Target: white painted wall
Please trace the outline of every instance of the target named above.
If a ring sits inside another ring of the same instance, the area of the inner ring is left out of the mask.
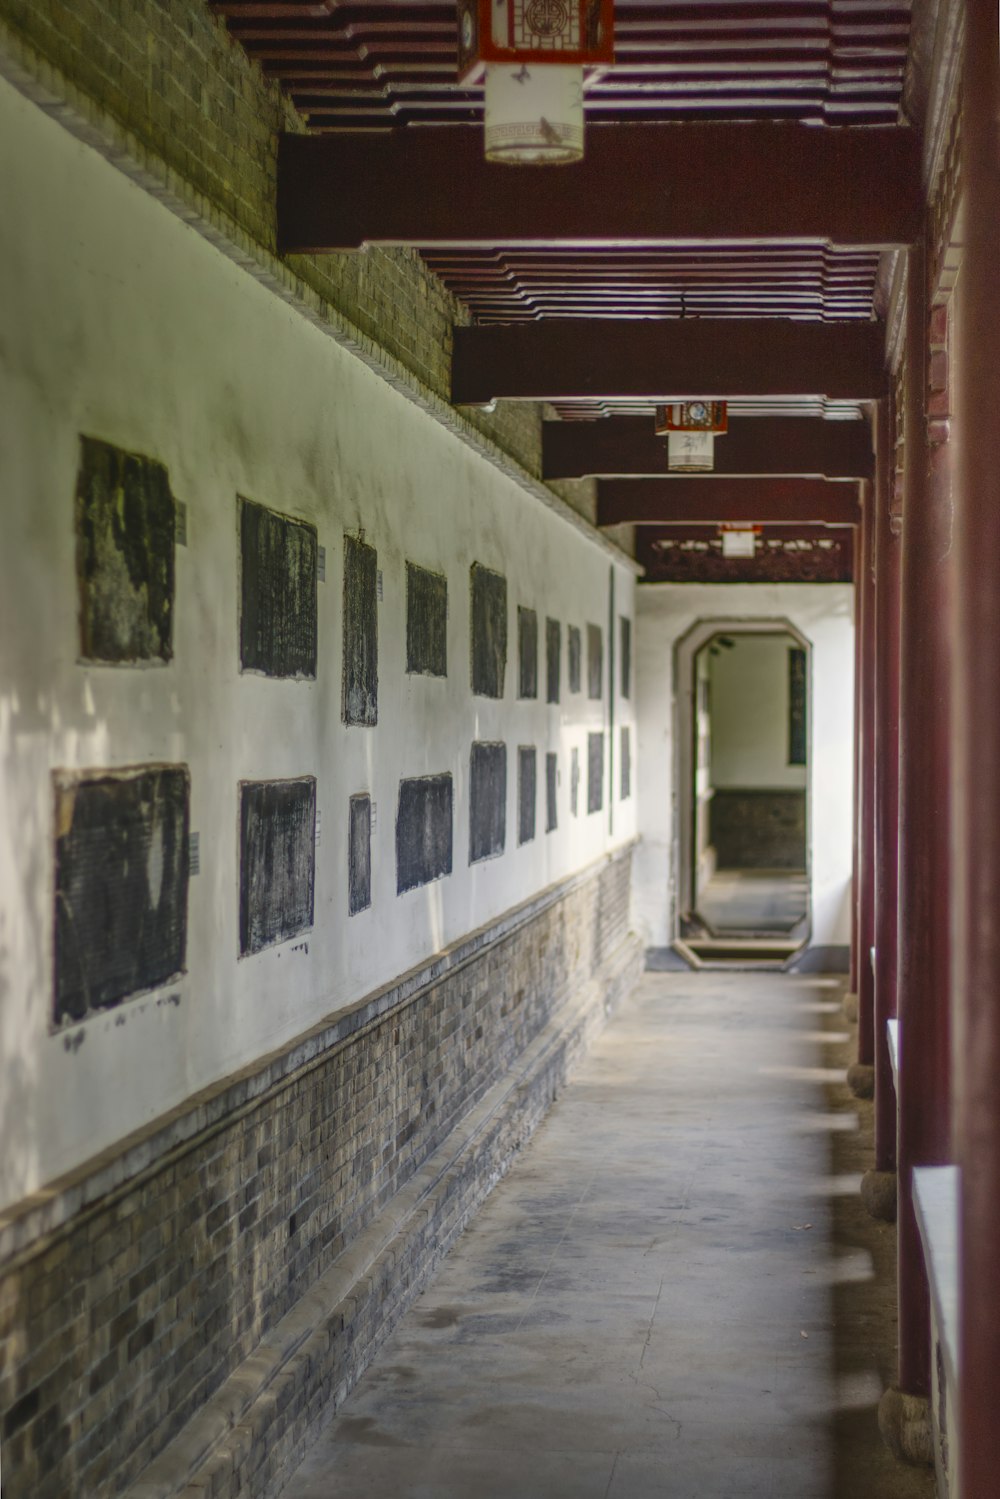
[[[0,82],[0,371],[2,535],[0,573],[0,1205],[8,1205],[219,1078],[259,1057],[634,834],[636,798],[618,802],[618,725],[631,719],[631,703],[616,702],[614,837],[607,812],[586,815],[586,734],[605,725],[607,705],[580,695],[568,694],[564,633],[562,705],[544,704],[544,617],[603,626],[607,664],[609,556],[430,419],[32,105]],[[73,1029],[77,1050],[52,1031],[53,773],[54,769],[123,766],[154,760],[186,762],[192,777],[192,826],[201,836],[201,873],[191,880],[187,977],[171,987],[179,1006],[153,992]],[[155,669],[85,667],[78,662],[73,504],[80,432],[165,462],[175,495],[188,505],[189,546],[178,549],[174,662]],[[237,495],[315,522],[327,554],[327,582],[319,586],[319,670],[316,682],[266,680],[237,670]],[[307,937],[238,961],[237,781],[316,774],[323,835],[317,852],[315,929]],[[347,730],[341,723],[341,573],[343,533],[363,525],[381,567],[379,728]],[[394,811],[399,778],[446,770],[455,778],[454,874],[399,898],[395,895]],[[509,651],[504,701],[472,698],[469,683],[469,565],[477,560],[508,575]],[[448,574],[448,679],[405,676],[405,558]],[[507,851],[469,869],[467,779],[473,738],[508,741]],[[365,789],[376,803],[372,909],[347,918],[347,798]],[[516,606],[538,609],[542,647],[539,701],[516,701]],[[537,839],[519,849],[516,837],[516,748],[538,745]],[[545,750],[560,752],[559,830],[545,834]],[[569,748],[578,746],[583,770],[580,817],[569,817]],[[632,571],[615,564],[616,613],[633,613]]]
[[[811,644],[810,840],[813,946],[842,946],[849,943],[852,858],[853,588],[850,584],[713,585],[657,584],[640,587],[637,595],[636,706],[639,728],[638,782],[641,843],[637,852],[633,901],[634,926],[648,946],[667,946],[673,939],[674,748],[673,689],[674,649],[677,642],[698,621],[718,621],[735,630],[741,620],[762,619],[791,622]]]
[[[806,766],[788,764],[789,667],[787,650],[798,643],[791,635],[759,635],[732,633],[733,648],[719,647],[719,654],[708,656],[711,688],[711,784],[716,788],[800,789],[806,785]]]

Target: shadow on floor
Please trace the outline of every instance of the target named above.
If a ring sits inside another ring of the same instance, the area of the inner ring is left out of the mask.
[[[647,974],[602,1033],[539,1129],[283,1490],[286,1499],[933,1499],[932,1475],[899,1467],[879,1439],[875,1409],[895,1365],[894,1230],[865,1217],[858,1195],[860,1176],[870,1162],[871,1107],[852,1098],[843,1079],[853,1043],[841,1005],[843,985],[832,977],[690,973]]]
[[[835,1499],[934,1499],[935,1485],[931,1470],[909,1468],[895,1460],[877,1434],[877,1404],[884,1389],[895,1383],[897,1363],[896,1228],[869,1217],[855,1188],[862,1174],[873,1164],[873,1102],[856,1099],[841,1079],[826,1088],[829,1112],[842,1126],[830,1132],[830,1180],[851,1184],[852,1190],[837,1193],[831,1198],[832,1247],[840,1272],[833,1289],[834,1363],[838,1403],[832,1418],[835,1462]],[[830,1034],[829,1061],[840,1070],[857,1059],[856,1024],[847,1023],[841,1010],[824,1015],[824,1028]]]

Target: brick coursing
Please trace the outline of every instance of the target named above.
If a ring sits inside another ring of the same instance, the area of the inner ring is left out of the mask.
[[[246,55],[202,0],[0,0],[0,16],[29,47],[51,64],[194,191],[219,208],[270,254],[276,249],[277,140],[281,131],[305,131],[306,123],[280,91]],[[439,397],[449,398],[452,326],[471,321],[466,310],[427,269],[414,249],[374,247],[362,253],[288,257],[286,262],[304,284],[320,295]],[[493,413],[468,411],[465,417],[538,478],[541,472],[540,406],[506,401]]]
[[[631,858],[625,853],[439,980],[419,990],[344,1042],[330,1048],[252,1102],[176,1149],[0,1269],[0,1407],[5,1499],[101,1498],[122,1493],[365,1228],[580,990],[600,976],[627,934]],[[215,1455],[211,1485],[191,1493],[264,1493],[280,1454],[274,1431],[283,1432],[287,1449],[302,1443],[312,1415],[357,1375],[352,1350],[373,1347],[423,1275],[500,1171],[515,1142],[500,1129],[495,1142],[471,1155],[464,1189],[459,1176],[403,1249],[378,1260],[373,1281],[310,1374],[278,1375],[238,1436],[248,1451]],[[547,1101],[544,1085],[528,1109],[539,1118]]]

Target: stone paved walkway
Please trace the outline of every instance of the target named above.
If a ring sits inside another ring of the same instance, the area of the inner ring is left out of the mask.
[[[847,1036],[835,981],[782,975],[650,974],[610,1023],[552,1112],[285,1489],[287,1499],[773,1499],[869,1499],[897,1491],[874,1427],[880,1372],[836,1351],[832,1320],[838,1289],[872,1281],[872,1255],[832,1236],[838,1199],[856,1194],[858,1175],[836,1173],[835,1144],[859,1125],[842,1084]],[[846,1429],[872,1448],[851,1465],[836,1448]],[[929,1494],[926,1477],[903,1474],[901,1494]]]

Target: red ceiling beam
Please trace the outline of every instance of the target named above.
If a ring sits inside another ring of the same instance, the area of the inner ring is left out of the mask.
[[[356,249],[367,243],[467,246],[486,244],[650,244],[672,240],[771,240],[793,238],[880,249],[910,243],[919,233],[921,208],[919,142],[910,128],[892,126],[832,128],[785,122],[588,125],[586,159],[575,165],[539,166],[523,173],[484,160],[481,127],[459,126],[433,130],[281,136],[278,165],[278,241],[282,253]]]
[[[636,559],[644,568],[644,582],[730,583],[735,582],[851,582],[853,575],[853,528],[804,526],[764,526],[753,558],[726,558],[721,555],[718,539],[708,528],[688,526],[643,527],[636,534]]]
[[[859,524],[861,519],[857,482],[819,479],[776,477],[730,479],[712,474],[696,477],[677,476],[665,479],[603,479],[597,484],[597,522],[600,527],[625,523],[646,525],[683,524],[708,525],[746,521],[759,524],[818,523],[826,526]]]
[[[815,541],[827,540],[848,542],[851,538],[851,528],[842,526],[827,526],[820,524],[765,524],[760,534],[761,543],[769,541]],[[643,548],[647,551],[661,541],[678,542],[704,542],[717,539],[712,528],[697,524],[669,524],[656,527],[644,527],[641,536]]]
[[[733,418],[727,434],[715,443],[715,474],[724,476],[797,475],[842,479],[870,478],[873,473],[871,438],[868,422],[825,420],[811,417]],[[652,417],[620,417],[589,422],[543,422],[543,479],[595,476],[667,476],[667,442],[654,434]]]
[[[878,399],[885,391],[883,324],[859,321],[836,323],[782,319],[558,319],[513,324],[454,328],[451,399],[455,405],[486,405],[496,398],[543,400],[634,398],[654,400],[666,398],[806,395],[848,400]]]

